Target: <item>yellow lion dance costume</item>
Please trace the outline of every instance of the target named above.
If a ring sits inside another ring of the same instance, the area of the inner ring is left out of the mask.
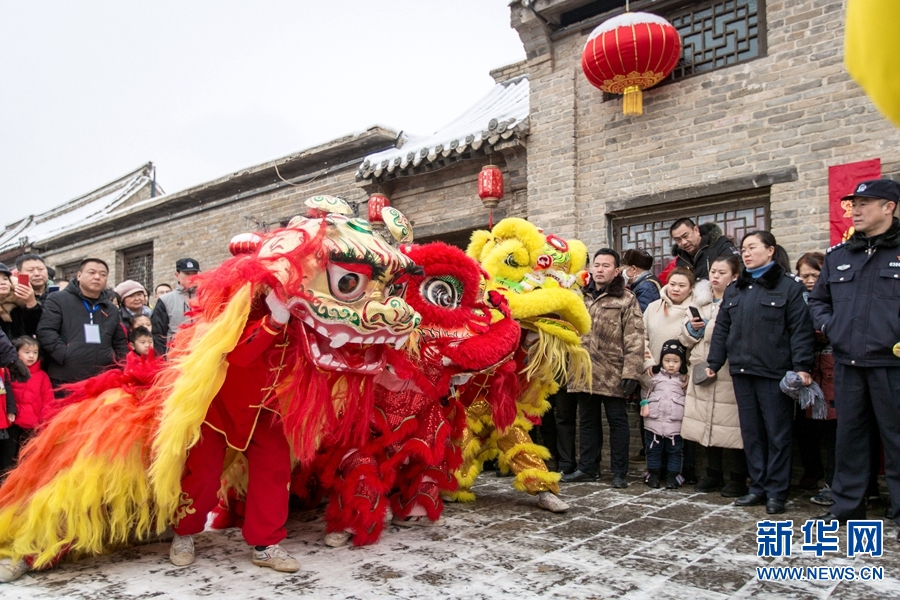
[[[458,501],[474,501],[475,497],[470,490],[485,461],[497,458],[502,472],[511,472],[515,475],[514,488],[539,496],[539,506],[557,513],[568,507],[558,499],[560,474],[549,472],[544,461],[551,456],[547,448],[533,443],[528,432],[550,407],[547,397],[556,392],[569,376],[581,385],[590,386],[591,366],[589,355],[581,346],[580,337],[590,330],[590,318],[582,299],[581,288],[586,282],[587,249],[583,242],[546,235],[534,225],[520,218],[508,218],[501,221],[490,231],[475,231],[466,254],[476,259],[491,276],[487,287],[506,296],[513,317],[522,327],[521,344],[514,358],[519,380],[516,415],[512,424],[496,422],[489,395],[489,381],[487,377],[468,386],[463,402],[467,407],[467,429],[460,443],[464,453],[464,463],[457,474],[460,489],[450,497]]]

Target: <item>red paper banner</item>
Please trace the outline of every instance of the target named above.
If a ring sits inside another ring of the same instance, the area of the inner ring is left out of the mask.
[[[881,178],[880,158],[834,166],[829,167],[828,179],[829,183],[830,245],[834,245],[846,240],[853,232],[850,201],[841,201],[842,197],[852,192],[859,182],[874,179]]]

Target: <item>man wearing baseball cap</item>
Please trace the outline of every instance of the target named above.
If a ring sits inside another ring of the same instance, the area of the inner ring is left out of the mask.
[[[154,338],[154,349],[159,356],[166,353],[169,342],[179,328],[187,319],[185,315],[190,308],[190,301],[194,296],[196,289],[192,284],[193,277],[200,271],[199,262],[192,258],[183,258],[176,261],[176,276],[177,284],[175,290],[160,296],[153,310],[151,317],[152,330]]]
[[[842,199],[852,201],[853,236],[828,250],[819,279],[809,298],[810,309],[816,326],[832,343],[835,366],[835,405],[837,412],[836,464],[831,494],[834,502],[830,513],[818,518],[841,520],[866,518],[865,494],[870,474],[870,426],[874,423],[879,427],[885,451],[885,475],[891,498],[890,518],[900,526],[900,405],[896,400],[896,392],[900,387],[900,220],[893,216],[900,200],[900,183],[885,179],[860,182],[851,194]]]

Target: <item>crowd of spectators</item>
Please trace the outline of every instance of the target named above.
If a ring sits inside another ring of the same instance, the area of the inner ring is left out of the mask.
[[[553,449],[563,483],[599,480],[603,438],[601,411],[606,410],[612,487],[628,487],[629,463],[648,463],[643,479],[650,487],[693,485],[696,491],[734,498],[737,506],[765,505],[768,514],[785,513],[791,481],[794,443],[798,444],[803,473],[798,486],[816,493],[809,500],[831,511],[822,517],[841,520],[865,518],[867,506],[879,498],[878,477],[882,464],[891,501],[886,515],[900,525],[900,405],[894,400],[900,377],[900,221],[894,215],[900,200],[900,184],[887,180],[863,181],[849,197],[854,229],[847,241],[823,252],[807,252],[794,263],[769,231],[751,231],[736,246],[718,225],[681,218],[672,223],[673,259],[655,276],[653,256],[636,248],[621,255],[609,247],[595,252],[584,297],[593,325],[582,341],[592,358],[593,380],[587,390],[565,385],[552,401],[557,438]],[[160,283],[151,295],[141,283],[129,279],[109,288],[109,266],[99,258],[86,258],[71,281],[53,283],[53,274],[38,254],[20,255],[13,270],[0,262],[0,470],[14,465],[18,449],[45,417],[45,409],[66,392],[65,385],[83,380],[124,361],[130,351],[143,359],[164,354],[172,336],[187,318],[198,262],[190,257],[176,261],[176,287]],[[821,410],[801,409],[789,395],[789,379],[809,388],[825,401]],[[639,402],[641,453],[629,459],[630,431],[627,402]],[[703,448],[705,472],[697,474],[698,448]]]
[[[630,436],[625,406],[629,399],[640,403],[641,454],[631,457],[632,464],[648,461],[643,480],[651,487],[693,485],[696,491],[734,498],[737,506],[765,505],[769,515],[786,512],[795,441],[803,471],[798,486],[815,493],[809,501],[830,510],[822,519],[861,519],[879,498],[878,477],[882,468],[891,498],[885,514],[900,525],[900,407],[893,398],[900,385],[900,221],[894,216],[900,199],[900,184],[887,179],[862,182],[846,199],[852,206],[853,229],[846,241],[824,252],[807,252],[794,263],[769,231],[748,231],[737,247],[718,225],[679,218],[670,228],[674,257],[654,276],[654,258],[642,249],[627,250],[622,258],[611,248],[597,250],[584,298],[592,318],[592,331],[583,338],[595,371],[593,390],[562,389],[553,400],[558,440],[553,452],[564,483],[598,480],[602,441],[601,406],[605,406],[610,436],[610,469],[614,488],[628,486],[625,464]],[[794,381],[825,403],[820,410],[801,408],[788,394]],[[696,474],[698,448],[703,448],[706,471]],[[579,422],[579,453],[575,453],[575,424]],[[638,392],[630,382],[640,379]]]
[[[129,351],[148,361],[165,352],[167,341],[185,319],[187,300],[194,293],[189,281],[199,270],[199,263],[189,257],[176,262],[177,289],[163,283],[155,287],[152,307],[147,289],[135,280],[124,280],[113,288],[109,287],[109,265],[99,258],[84,258],[71,281],[53,282],[54,273],[37,254],[26,254],[19,257],[13,269],[0,262],[0,383],[0,477],[15,464],[21,446],[52,412],[55,400],[68,394],[66,385],[82,381],[126,360]],[[152,332],[156,326],[162,333],[157,339]]]

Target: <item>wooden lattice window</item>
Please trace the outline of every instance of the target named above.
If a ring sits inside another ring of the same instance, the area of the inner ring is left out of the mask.
[[[76,262],[63,265],[56,266],[56,275],[53,282],[57,283],[64,281],[69,282],[75,277],[79,269],[80,262]]]
[[[669,79],[674,80],[756,58],[765,55],[765,0],[715,0],[691,4],[693,5],[664,14],[678,31],[682,39],[682,57]]]
[[[153,289],[153,250],[152,243],[127,249],[122,251],[123,281],[128,279],[136,281],[140,283],[148,290]]]
[[[662,208],[640,209],[615,214],[612,220],[614,246],[618,252],[633,248],[641,247],[654,257],[654,273],[659,274],[672,258],[673,243],[668,229],[678,218],[689,217],[699,225],[711,222],[715,223],[738,245],[743,236],[750,231],[769,228],[769,189],[746,194],[711,197],[668,205]]]

